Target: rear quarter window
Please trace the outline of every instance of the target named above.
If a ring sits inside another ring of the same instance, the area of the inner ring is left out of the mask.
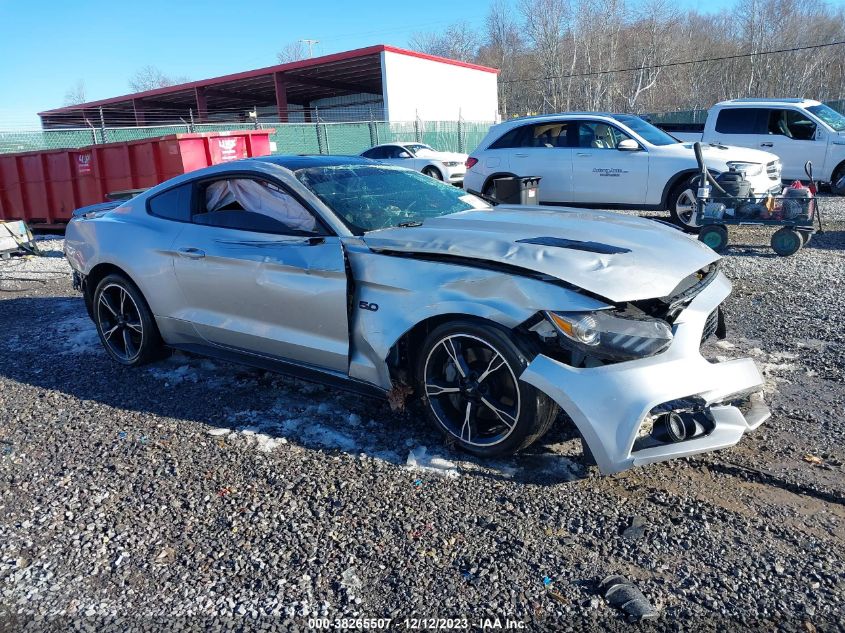
[[[521,147],[522,145],[521,140],[529,128],[534,126],[522,126],[510,130],[500,137],[490,145],[488,149],[501,149]]]
[[[184,222],[191,222],[193,183],[188,183],[167,190],[152,197],[148,200],[147,205],[148,212],[152,215],[167,219]]]
[[[759,108],[728,108],[721,110],[718,114],[716,124],[716,132],[724,134],[763,134],[766,132],[761,129],[760,122],[766,118],[766,110]]]

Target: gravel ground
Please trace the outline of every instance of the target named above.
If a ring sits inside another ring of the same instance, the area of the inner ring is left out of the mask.
[[[634,627],[599,595],[598,582],[616,572],[634,582],[660,614],[647,630],[841,630],[845,603],[845,393],[843,313],[845,309],[845,199],[825,198],[829,230],[792,258],[779,259],[768,249],[768,230],[731,230],[733,246],[724,261],[736,288],[727,305],[729,340],[710,345],[713,356],[754,356],[765,372],[773,419],[732,449],[601,478],[582,464],[577,442],[566,428],[557,428],[538,445],[513,459],[482,463],[448,449],[417,412],[392,414],[387,405],[271,374],[179,354],[140,370],[125,370],[108,361],[59,256],[0,263],[0,629],[155,628],[307,629],[312,618],[390,618],[393,630],[452,624],[478,630],[486,625],[537,630],[627,629]],[[44,240],[47,255],[58,255],[60,240]],[[416,622],[413,618],[454,618],[455,622]]]

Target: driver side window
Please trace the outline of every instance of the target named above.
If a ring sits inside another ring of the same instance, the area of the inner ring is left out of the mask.
[[[240,230],[281,234],[296,234],[322,232],[315,216],[296,199],[279,186],[264,180],[241,177],[234,177],[201,183],[197,197],[197,207],[191,221],[197,224]]]
[[[769,114],[768,127],[768,133],[774,135],[782,135],[795,140],[812,140],[815,136],[816,128],[816,124],[799,111],[783,109],[772,109]]]
[[[606,123],[590,121],[583,121],[579,123],[578,134],[578,148],[605,149],[615,149],[620,141],[632,138],[629,135],[625,134],[615,127]]]
[[[386,158],[393,159],[406,158],[410,156],[408,152],[404,148],[397,146],[391,146],[386,148],[387,152]]]

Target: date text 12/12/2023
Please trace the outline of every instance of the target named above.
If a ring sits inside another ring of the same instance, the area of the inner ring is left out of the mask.
[[[323,630],[385,630],[394,627],[398,629],[413,630],[466,630],[471,628],[475,630],[525,630],[525,623],[515,619],[495,617],[467,618],[438,618],[412,617],[399,619],[385,618],[313,618],[308,620],[308,629]]]

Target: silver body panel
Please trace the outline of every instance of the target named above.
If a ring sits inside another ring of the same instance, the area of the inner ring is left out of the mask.
[[[667,350],[653,357],[592,368],[573,368],[542,355],[538,356],[519,377],[553,398],[575,422],[587,442],[600,469],[605,473],[617,472],[633,466],[724,448],[736,444],[745,432],[757,427],[769,415],[762,415],[748,421],[736,407],[721,404],[733,396],[762,386],[762,377],[753,360],[741,359],[720,363],[709,362],[698,352],[706,317],[730,294],[731,284],[721,272],[718,278],[700,293],[680,315],[675,324],[673,342]],[[650,410],[661,403],[699,395],[711,409],[715,422],[715,429],[707,435],[674,444],[632,452],[633,445],[642,422]]]
[[[101,264],[117,267],[134,281],[146,298],[166,344],[186,347],[201,346],[291,363],[365,383],[386,392],[393,386],[388,358],[402,336],[426,319],[475,317],[512,329],[544,310],[578,312],[608,308],[614,303],[669,295],[684,278],[719,258],[715,253],[676,230],[650,221],[594,211],[511,207],[462,212],[425,221],[422,226],[384,229],[357,237],[285,168],[269,163],[247,160],[214,167],[167,182],[110,211],[73,219],[66,231],[66,255],[73,269],[85,277]],[[698,350],[705,319],[730,292],[730,284],[721,274],[677,318],[672,346],[656,357],[579,370],[540,354],[520,376],[560,404],[578,426],[603,472],[613,473],[635,465],[729,446],[765,417],[765,413],[748,423],[738,410],[722,403],[733,393],[761,388],[761,376],[750,359],[716,364],[704,360]],[[147,213],[146,200],[171,186],[211,175],[242,174],[245,170],[276,181],[299,194],[334,234],[319,239],[236,230],[164,219]],[[644,415],[658,403],[699,394],[711,407],[716,429],[704,437],[635,453],[630,452]],[[521,243],[517,240],[558,236],[583,244],[613,247],[611,255],[588,249]]]
[[[717,260],[719,256],[699,241],[670,226],[609,212],[552,207],[527,207],[501,205],[492,210],[467,211],[426,221],[424,226],[413,228],[391,228],[368,233],[364,241],[373,249],[454,256],[492,261],[546,274],[616,302],[668,296],[684,277]],[[518,242],[522,240],[548,236],[562,236],[577,242],[595,242],[628,251],[612,254]]]

